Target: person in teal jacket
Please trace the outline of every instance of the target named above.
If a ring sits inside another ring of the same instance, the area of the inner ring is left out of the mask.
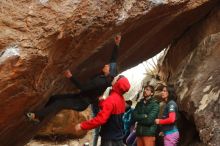
[[[132,101],[130,100],[126,100],[126,107],[125,112],[123,116],[124,130],[124,135],[123,142],[126,143],[126,140],[129,135],[131,131],[131,128],[134,124],[133,116],[131,115],[133,115],[133,111],[134,109],[132,107]]]
[[[157,117],[158,117],[159,111],[159,102],[155,99],[153,98],[154,90],[153,86],[148,85],[144,87],[143,97],[145,97],[139,101],[141,102],[138,102],[135,108],[133,113],[134,119],[137,123],[136,131],[137,139],[137,145],[140,146],[155,146],[155,138],[157,126],[154,122]]]

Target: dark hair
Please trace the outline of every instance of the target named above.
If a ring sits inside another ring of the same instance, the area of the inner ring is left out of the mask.
[[[150,88],[152,93],[154,94],[154,87],[151,85],[147,85],[143,88],[146,89],[148,86]]]
[[[131,106],[132,106],[132,101],[130,100],[126,100],[126,103]]]
[[[160,76],[158,75],[156,75],[155,79],[159,81],[161,81]]]
[[[117,81],[120,79],[126,77],[123,75],[119,75]]]
[[[176,101],[177,97],[175,92],[174,85],[168,85],[166,86],[162,87],[165,88],[166,88],[168,92],[168,101],[172,100]]]

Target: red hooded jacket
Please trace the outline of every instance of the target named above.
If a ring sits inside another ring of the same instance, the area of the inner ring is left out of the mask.
[[[105,139],[114,140],[118,140],[123,138],[123,124],[122,117],[125,111],[125,101],[123,95],[126,92],[130,89],[130,84],[126,77],[122,77],[114,84],[111,92],[108,98],[100,102],[100,111],[97,115],[97,116],[90,120],[82,122],[80,125],[82,129],[87,130],[93,129],[98,127],[102,125],[100,133],[101,137]]]

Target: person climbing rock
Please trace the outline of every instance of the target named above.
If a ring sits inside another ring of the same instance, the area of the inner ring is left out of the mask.
[[[66,71],[67,75],[66,77],[71,79],[72,82],[82,91],[86,91],[90,90],[93,92],[89,94],[94,98],[97,100],[97,97],[101,95],[102,95],[106,88],[110,88],[108,87],[111,86],[111,83],[116,75],[117,75],[117,65],[116,63],[118,54],[119,46],[121,40],[121,36],[120,35],[116,35],[115,40],[114,38],[115,44],[113,50],[112,55],[109,62],[110,62],[109,64],[105,64],[102,70],[102,74],[98,76],[97,76],[88,82],[84,84],[82,84],[73,76],[72,75],[70,71]],[[95,117],[99,111],[98,102],[96,101],[91,104],[92,113],[92,117]],[[97,146],[98,139],[99,135],[100,128],[99,127],[95,129],[93,134],[93,146]],[[85,96],[87,96],[86,94]]]
[[[102,95],[106,88],[110,86],[112,81],[117,74],[117,62],[116,64],[118,54],[119,46],[121,40],[121,36],[120,35],[116,35],[114,39],[115,43],[112,54],[108,65],[106,63],[102,69],[102,73],[94,77],[88,81],[82,84],[75,78],[69,70],[65,71],[64,75],[72,81],[80,90],[80,92],[75,94],[59,94],[51,96],[48,101],[43,108],[39,110],[34,112],[30,112],[26,113],[26,117],[31,121],[35,122],[39,122],[43,120],[47,115],[51,114],[55,114],[61,110],[64,109],[70,109],[78,111],[82,111],[86,109],[88,105],[93,104],[94,106],[93,111],[94,109],[94,113],[96,112],[98,103],[98,97]]]
[[[130,88],[130,84],[127,78],[123,76],[119,76],[118,80],[116,82],[113,86],[109,96],[105,99],[100,101],[99,103],[100,109],[99,113],[93,118],[89,120],[76,125],[75,130],[76,128],[76,131],[86,130],[90,130],[95,128],[101,126],[100,134],[101,138],[101,146],[124,146],[123,141],[124,134],[123,131],[123,122],[122,117],[125,111],[125,100],[123,96],[123,94],[127,92]]]
[[[176,126],[177,115],[178,109],[177,105],[175,101],[176,99],[176,95],[174,91],[174,87],[171,85],[167,85],[169,86],[164,86],[162,92],[162,99],[164,99],[166,103],[165,109],[164,110],[162,119],[156,119],[155,122],[157,124],[163,126],[161,127],[163,132],[162,131],[161,135],[164,135],[164,146],[176,146],[179,140],[179,134],[178,130]]]
[[[136,131],[137,141],[137,145],[140,146],[155,146],[155,139],[157,126],[154,122],[157,117],[158,117],[159,111],[159,102],[155,99],[153,98],[154,92],[154,87],[149,85],[148,85],[144,87],[143,97],[145,97],[139,101],[136,106],[133,113],[134,117],[134,119],[137,123]]]

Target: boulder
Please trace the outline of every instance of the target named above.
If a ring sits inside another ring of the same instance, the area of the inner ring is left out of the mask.
[[[183,138],[182,145],[187,146],[193,143],[199,143],[200,145],[215,146],[219,145],[220,141],[220,98],[220,67],[218,62],[220,54],[220,7],[218,6],[206,17],[200,22],[191,27],[179,40],[172,44],[166,56],[161,69],[161,75],[165,78],[169,78],[169,82],[175,85],[178,96],[178,104],[181,112],[184,115],[186,123],[182,123],[184,129],[182,132]],[[189,137],[189,133],[194,134]]]

